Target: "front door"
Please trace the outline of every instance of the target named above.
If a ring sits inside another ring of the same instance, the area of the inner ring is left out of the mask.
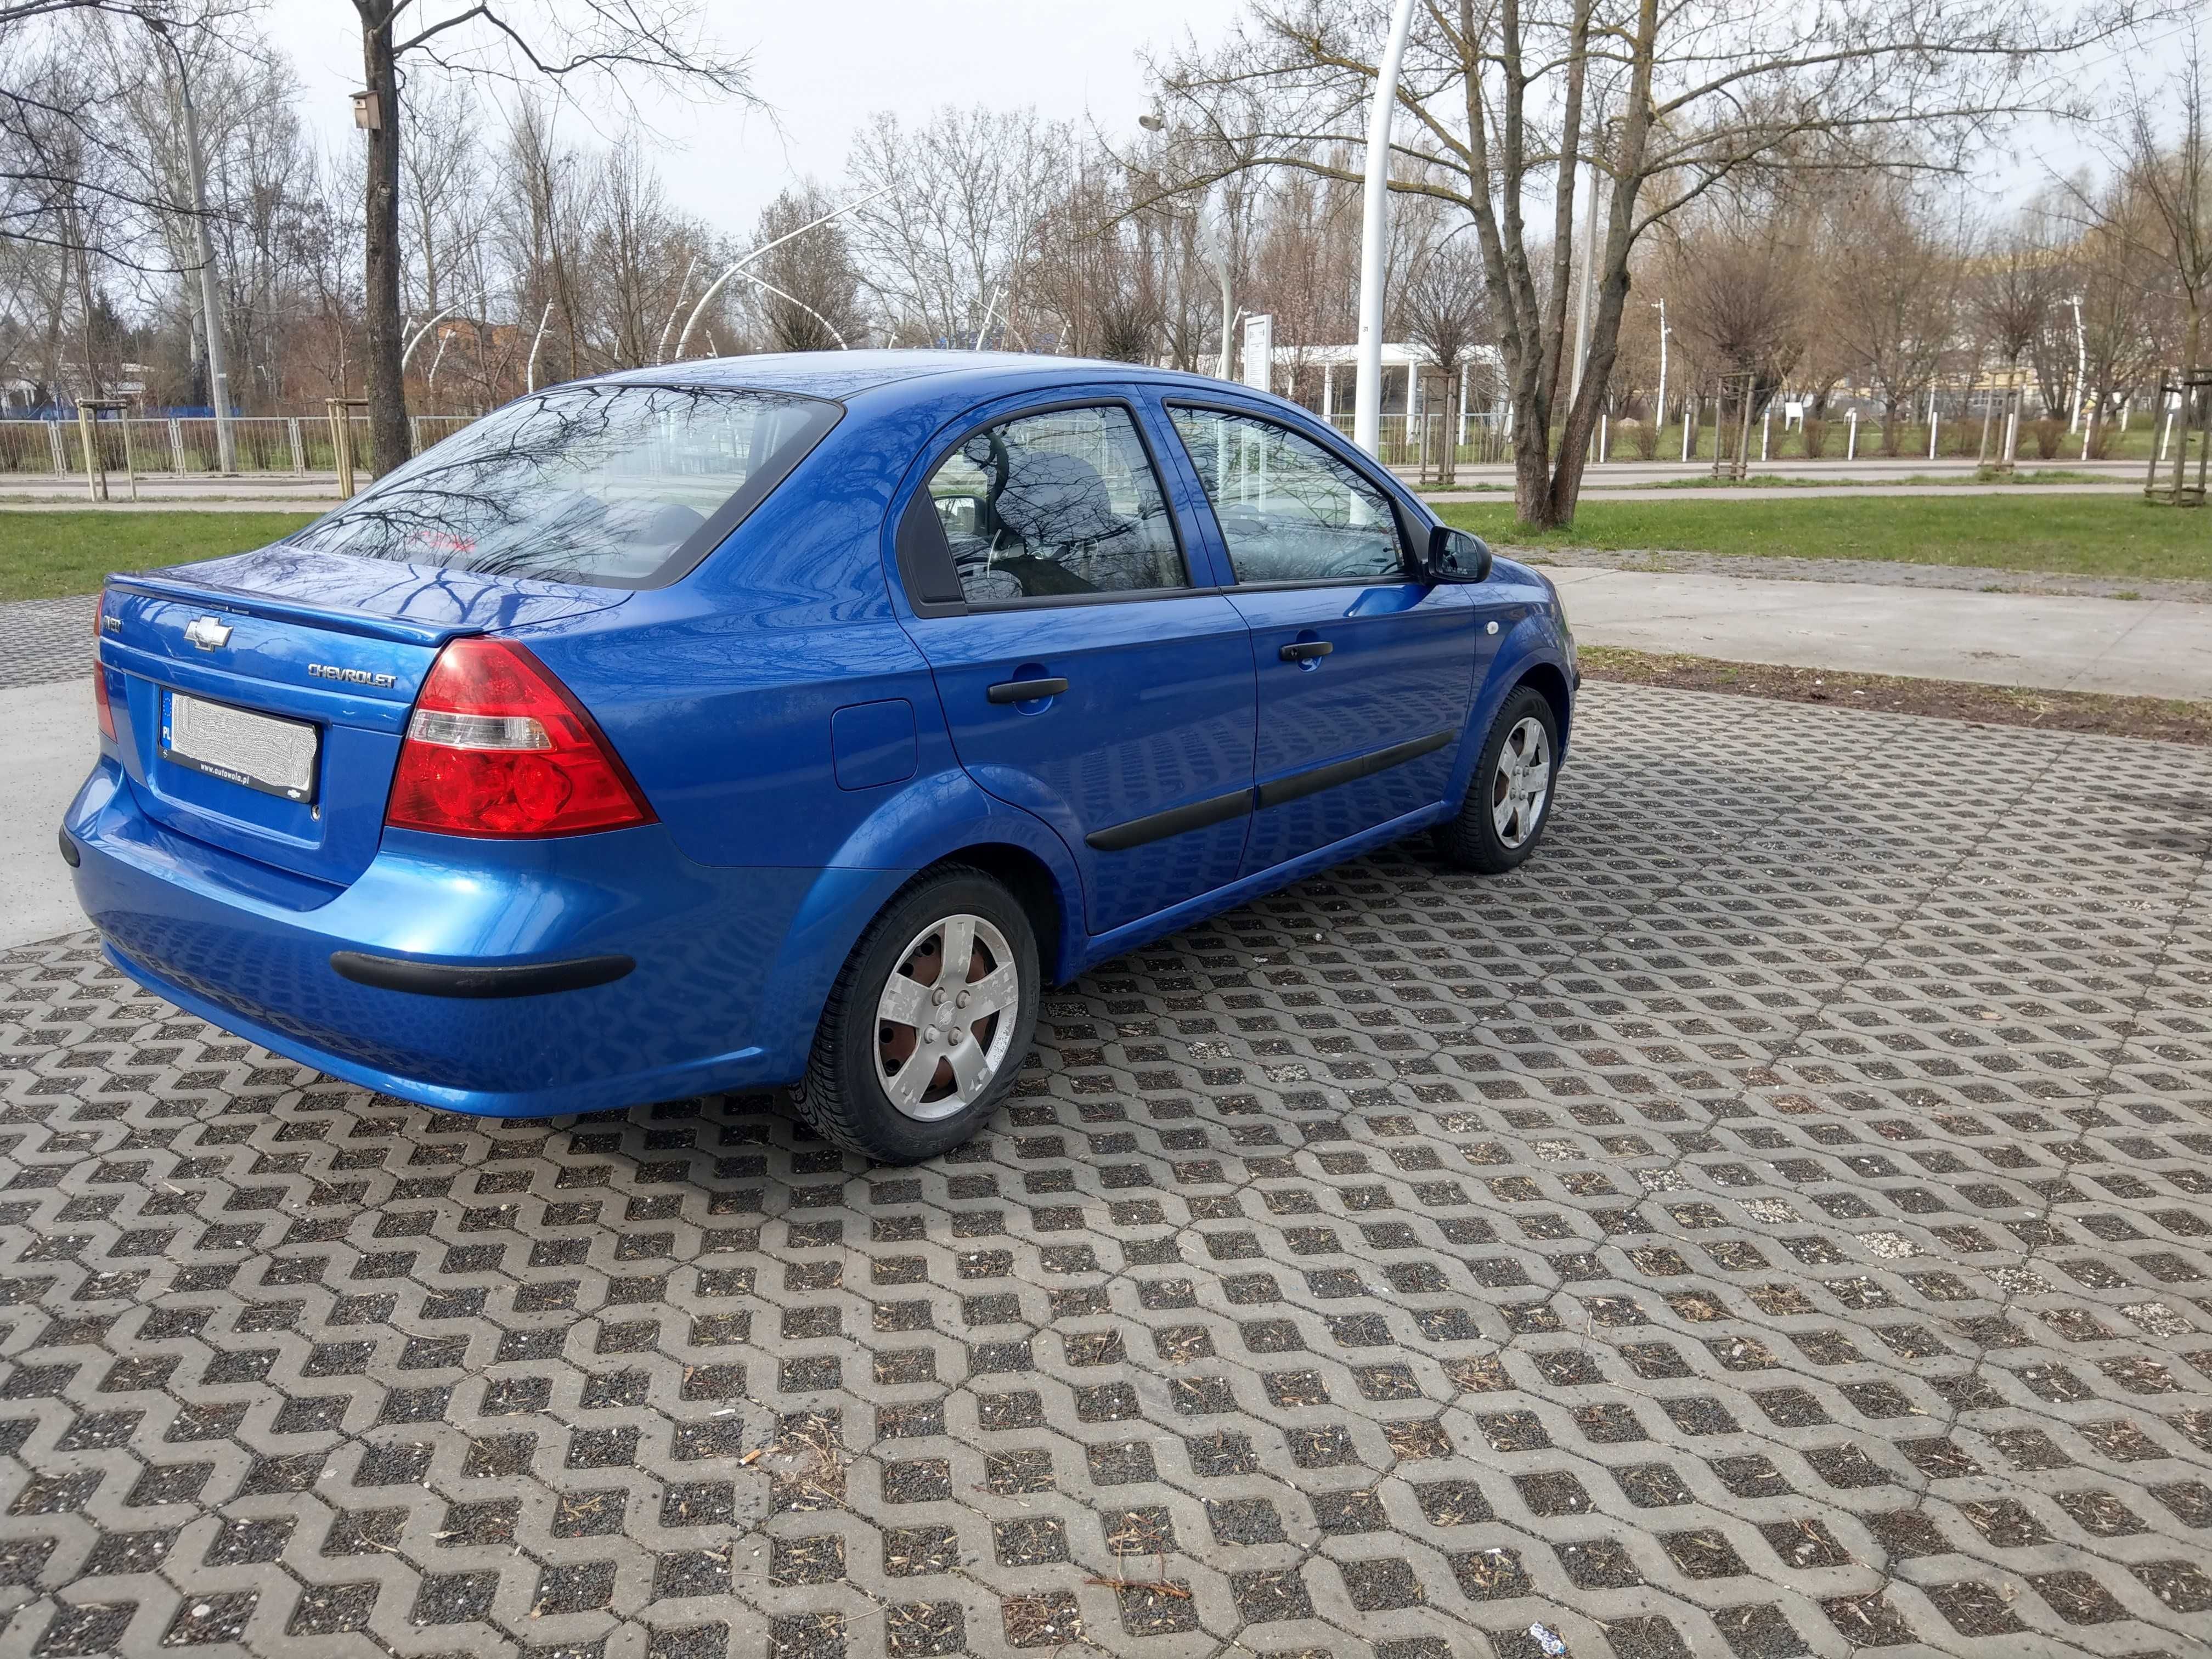
[[[1236,580],[1229,596],[1251,628],[1258,690],[1257,805],[1242,869],[1252,874],[1440,801],[1445,793],[1486,641],[1467,588],[1412,580],[1397,514],[1382,487],[1316,441],[1258,415],[1177,404],[1168,410],[1211,505]]]
[[[957,603],[918,605],[913,634],[932,666],[960,763],[984,789],[1047,820],[1065,839],[1082,872],[1088,930],[1102,933],[1235,879],[1251,813],[1255,726],[1254,669],[1249,631],[1236,606],[1194,581],[1152,459],[1129,408],[1113,401],[1017,415],[969,434],[939,462],[927,485],[936,509],[910,518],[961,593]]]

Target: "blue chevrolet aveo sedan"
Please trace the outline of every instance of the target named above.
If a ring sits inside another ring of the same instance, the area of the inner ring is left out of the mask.
[[[452,1111],[525,1117],[775,1085],[828,1137],[885,1162],[932,1157],[973,1133],[1013,1083],[1048,984],[1350,856],[1425,829],[1453,863],[1500,872],[1528,858],[1543,832],[1572,720],[1575,648],[1553,586],[1435,519],[1401,483],[1293,404],[1217,381],[1121,364],[1011,356],[890,352],[733,359],[616,375],[526,396],[424,453],[310,526],[264,550],[108,581],[95,626],[100,759],[65,816],[61,848],[112,962],[150,991],[270,1049],[362,1085]]]

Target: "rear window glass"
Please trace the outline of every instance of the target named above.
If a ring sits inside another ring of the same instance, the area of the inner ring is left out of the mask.
[[[711,521],[715,539],[726,533],[838,420],[839,406],[816,398],[760,392],[648,386],[553,389],[513,403],[436,445],[291,538],[293,544],[356,556],[605,586],[646,587],[676,580],[704,555]]]

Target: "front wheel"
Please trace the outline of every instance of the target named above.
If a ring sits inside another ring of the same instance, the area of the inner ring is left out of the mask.
[[[1548,700],[1539,691],[1524,684],[1508,695],[1486,735],[1459,814],[1435,832],[1438,850],[1453,863],[1480,873],[1502,873],[1518,866],[1532,854],[1547,823],[1559,757],[1558,721]]]
[[[942,1153],[971,1138],[1008,1091],[1034,1035],[1041,986],[1036,942],[1026,914],[1003,885],[977,870],[951,866],[921,876],[894,898],[856,945],[826,1002],[805,1078],[793,1090],[794,1107],[819,1133],[878,1163],[910,1164]]]

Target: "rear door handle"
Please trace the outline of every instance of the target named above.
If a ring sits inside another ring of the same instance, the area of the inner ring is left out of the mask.
[[[1298,661],[1326,656],[1333,652],[1333,643],[1326,641],[1309,641],[1287,643],[1279,647],[1279,659],[1286,661]]]
[[[1038,700],[1058,696],[1067,691],[1070,684],[1064,677],[1004,682],[988,688],[988,700],[994,704],[1008,704]]]

